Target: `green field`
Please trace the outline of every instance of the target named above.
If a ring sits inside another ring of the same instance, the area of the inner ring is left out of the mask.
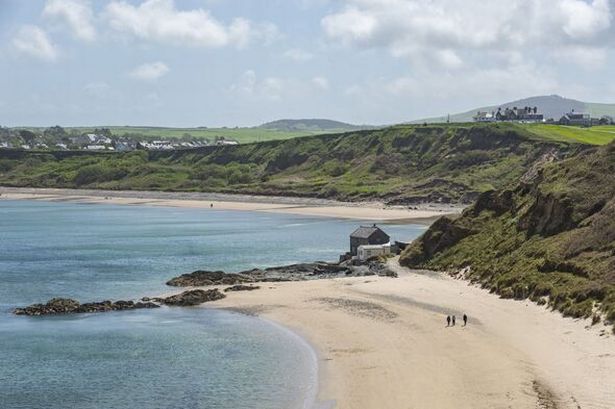
[[[212,140],[216,137],[222,136],[226,138],[234,139],[241,143],[260,142],[274,140],[283,140],[303,136],[307,136],[328,133],[344,132],[344,129],[325,131],[312,131],[308,130],[294,131],[285,131],[257,128],[180,128],[148,127],[128,126],[124,127],[108,126],[110,127],[101,126],[97,127],[80,127],[64,128],[68,132],[73,130],[79,133],[85,133],[92,132],[97,128],[108,128],[116,136],[129,135],[143,137],[149,139],[178,139],[184,137],[191,139],[207,139]],[[43,132],[45,128],[20,128]]]
[[[545,124],[527,124],[522,126],[532,133],[542,138],[558,141],[583,143],[595,145],[605,145],[614,140],[615,140],[615,126],[611,125],[597,126],[586,128],[572,126],[568,126]]]

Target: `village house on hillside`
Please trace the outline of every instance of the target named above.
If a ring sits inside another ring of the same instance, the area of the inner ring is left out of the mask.
[[[388,253],[390,253],[390,237],[381,229],[375,225],[369,226],[362,226],[356,229],[350,236],[350,252],[351,256],[358,256],[361,248],[363,247],[363,256],[367,256],[367,253],[372,254],[364,259],[378,255],[387,254],[385,248],[388,244]]]
[[[500,106],[497,111],[487,112],[479,111],[473,118],[475,122],[492,122],[509,121],[529,123],[544,122],[545,119],[543,114],[538,112],[538,108],[526,106],[527,107],[519,108],[515,107],[502,109]]]
[[[560,118],[559,123],[561,125],[584,126],[588,127],[592,125],[592,120],[589,114],[577,112],[576,113],[574,109],[570,111],[572,112],[566,114]]]

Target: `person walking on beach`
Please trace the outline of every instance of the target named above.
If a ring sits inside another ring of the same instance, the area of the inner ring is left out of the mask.
[[[451,323],[451,317],[449,316],[447,316],[447,327],[449,327]]]
[[[452,317],[452,326],[455,326],[456,318],[454,314]]]
[[[463,315],[464,326],[468,325],[467,324],[467,322],[468,318],[466,314]]]

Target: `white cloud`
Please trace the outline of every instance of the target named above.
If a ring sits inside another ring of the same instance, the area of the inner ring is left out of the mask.
[[[329,80],[321,76],[314,77],[308,80],[294,78],[269,76],[260,80],[254,70],[246,70],[237,81],[229,87],[229,91],[234,94],[238,94],[245,97],[275,101],[283,100],[288,98],[305,97],[316,94],[329,89]]]
[[[143,40],[179,45],[205,47],[221,47],[229,45],[243,47],[252,42],[257,40],[267,43],[278,35],[277,28],[271,23],[257,24],[243,18],[235,18],[231,23],[227,25],[211,16],[210,12],[204,9],[178,10],[173,0],[147,0],[136,7],[123,1],[114,1],[107,5],[104,14],[111,28]]]
[[[93,24],[93,13],[91,7],[90,2],[86,0],[48,0],[43,11],[43,16],[51,19],[55,19],[63,22],[68,25],[76,37],[85,41],[91,41],[95,39],[96,35],[96,31]]]
[[[317,76],[317,77],[312,78],[312,83],[315,87],[325,91],[329,89],[329,82],[327,78],[321,76]]]
[[[462,66],[466,55],[474,51],[486,53],[497,52],[524,52],[528,49],[549,50],[564,46],[589,47],[612,45],[613,0],[517,0],[499,1],[467,0],[462,2],[457,0],[346,0],[344,7],[325,16],[321,21],[322,28],[328,38],[342,44],[365,48],[384,48],[394,55],[429,60],[434,64],[440,63],[449,68],[458,68]]]
[[[299,62],[305,62],[310,60],[314,58],[313,54],[304,50],[296,48],[295,48],[287,50],[284,54],[284,58],[285,57],[294,61]]]
[[[566,46],[559,48],[551,53],[554,58],[560,62],[571,63],[575,63],[581,65],[583,69],[594,70],[605,66],[608,58],[608,50],[603,47],[577,46],[572,45],[574,46]]]
[[[469,67],[460,73],[423,73],[415,76],[411,75],[390,79],[383,79],[361,87],[356,86],[354,95],[359,93],[368,98],[379,98],[383,100],[391,96],[421,102],[427,105],[440,106],[449,100],[493,101],[498,102],[533,95],[549,94],[558,92],[559,86],[558,82],[551,79],[552,73],[548,70],[542,69],[533,64],[521,64],[504,68],[487,68]]]
[[[152,81],[157,79],[165,75],[169,70],[168,66],[162,62],[154,62],[141,65],[137,67],[130,72],[130,76],[139,80]]]
[[[46,32],[37,26],[25,25],[20,28],[12,41],[12,44],[15,49],[22,53],[42,60],[51,61],[56,60],[58,53],[56,48],[49,38]]]
[[[590,3],[580,0],[561,0],[560,5],[563,23],[563,31],[572,38],[590,38],[610,27],[612,16],[610,6],[608,0],[594,0]]]

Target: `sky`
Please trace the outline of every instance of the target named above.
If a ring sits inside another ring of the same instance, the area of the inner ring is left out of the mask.
[[[389,124],[457,112],[531,96],[556,94],[589,102],[615,102],[615,0],[170,0],[0,0],[0,126],[49,126],[140,125],[186,127],[251,126],[282,118],[329,118],[357,124]]]

